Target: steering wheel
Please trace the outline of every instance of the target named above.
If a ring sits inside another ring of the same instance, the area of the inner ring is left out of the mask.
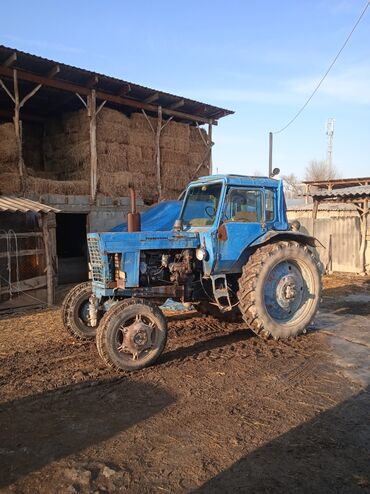
[[[211,206],[207,206],[205,209],[205,213],[211,218],[213,218],[214,217],[216,212],[215,208]]]

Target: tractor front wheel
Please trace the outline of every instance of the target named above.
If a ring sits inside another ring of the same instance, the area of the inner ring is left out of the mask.
[[[98,327],[96,339],[98,353],[106,365],[115,369],[128,371],[137,370],[152,364],[161,354],[165,347],[167,336],[167,322],[161,310],[155,305],[146,300],[136,299],[129,299],[117,303],[105,313]]]
[[[84,282],[74,287],[66,296],[62,305],[62,317],[63,325],[70,335],[79,340],[90,340],[95,338],[96,332],[96,327],[92,327],[89,321],[89,299],[92,293],[91,282]]]
[[[321,276],[318,257],[315,251],[306,246],[294,241],[281,241],[260,247],[249,259],[243,269],[242,275],[239,280],[239,308],[245,321],[256,334],[266,339],[271,337],[275,339],[286,338],[297,335],[305,331],[313,319],[317,311],[321,296]]]

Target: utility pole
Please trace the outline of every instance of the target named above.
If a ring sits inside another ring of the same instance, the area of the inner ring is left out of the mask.
[[[271,177],[272,175],[272,161],[273,143],[273,133],[271,132],[269,132],[269,164],[268,177]]]
[[[326,131],[327,139],[327,151],[326,158],[327,165],[331,170],[332,165],[332,161],[333,141],[334,131],[335,119],[330,117],[327,121]]]

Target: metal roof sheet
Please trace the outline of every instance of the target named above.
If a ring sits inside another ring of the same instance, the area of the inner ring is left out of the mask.
[[[316,191],[311,193],[312,197],[317,198],[329,199],[348,198],[366,197],[367,195],[370,199],[370,185],[365,186],[357,186],[331,190],[322,190]]]
[[[357,212],[357,208],[353,204],[349,203],[320,203],[318,209],[320,211],[350,211]],[[287,206],[287,212],[295,212],[312,211],[313,207],[313,203],[309,203],[311,204],[307,204],[301,205],[302,204],[294,205],[296,204],[291,204]]]
[[[140,102],[144,102],[152,97],[156,96],[155,103],[167,109],[176,108],[182,112],[216,121],[225,116],[233,114],[235,112],[202,102],[176,95],[137,84],[121,79],[48,59],[16,49],[0,45],[0,65],[4,62],[14,53],[18,56],[11,67],[21,70],[39,75],[44,75],[54,67],[58,66],[60,70],[52,79],[68,82],[85,86],[97,77],[97,83],[93,85],[96,90],[102,90],[113,95],[117,95],[122,88],[129,88],[124,97]],[[37,101],[41,94],[36,94],[34,99]],[[49,88],[41,88],[40,92],[47,90]],[[5,95],[5,104],[9,98]]]
[[[56,213],[60,212],[60,210],[44,204],[24,198],[20,198],[8,196],[0,196],[0,211],[13,212],[21,212],[25,213],[28,212],[32,212],[39,213],[37,212],[47,213],[52,212]]]

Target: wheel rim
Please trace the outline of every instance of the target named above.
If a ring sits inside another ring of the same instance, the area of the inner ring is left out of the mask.
[[[116,328],[114,336],[114,351],[119,358],[125,361],[140,361],[145,359],[154,351],[159,347],[159,336],[160,330],[155,319],[147,315],[141,314],[137,314],[133,316],[131,315],[120,321],[120,325]]]
[[[310,309],[314,298],[314,290],[312,273],[304,263],[296,260],[286,260],[275,265],[270,272],[264,287],[264,301],[266,309],[270,317],[276,322],[283,325],[296,324],[298,320],[302,319]]]
[[[89,313],[89,299],[82,301],[78,308],[77,314],[78,316],[79,321],[82,326],[87,328],[91,328]]]

